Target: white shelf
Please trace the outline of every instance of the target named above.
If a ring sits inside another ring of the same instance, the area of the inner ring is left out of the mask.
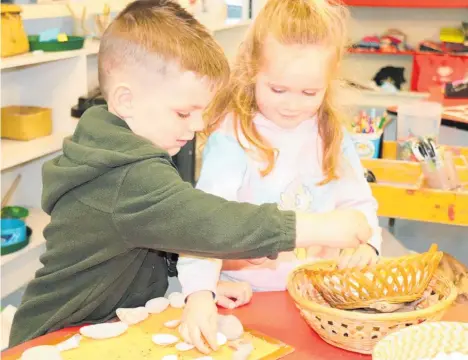
[[[51,135],[28,141],[20,141],[4,139],[1,140],[1,169],[2,171],[19,165],[44,156],[61,150],[64,138],[71,134],[65,133],[56,133]]]
[[[52,4],[21,4],[22,11],[21,15],[24,20],[43,19],[48,18],[67,17],[72,16],[65,2],[64,3]],[[105,2],[93,0],[95,1],[74,2],[70,2],[71,8],[80,15],[84,4],[86,7],[86,12],[88,16],[92,14],[99,14],[103,12]],[[114,0],[106,2],[109,4],[111,12],[120,12],[130,1],[128,0]]]
[[[98,52],[99,46],[99,42],[90,40],[91,41],[86,41],[85,45],[82,49],[69,51],[51,52],[30,52],[23,54],[2,59],[1,58],[0,65],[0,69],[3,70],[49,62],[77,57],[78,56],[95,54]]]
[[[29,209],[29,215],[26,219],[26,223],[33,231],[28,245],[24,248],[15,252],[1,257],[2,287],[2,298],[20,288],[33,279],[36,270],[40,268],[39,256],[45,251],[45,240],[43,236],[43,230],[50,220],[50,216],[39,209]]]

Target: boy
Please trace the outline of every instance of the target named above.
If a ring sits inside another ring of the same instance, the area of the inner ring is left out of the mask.
[[[10,345],[15,345],[48,332],[68,326],[106,321],[114,317],[116,308],[142,306],[151,298],[164,296],[168,286],[166,254],[182,252],[197,256],[220,258],[256,258],[315,244],[325,244],[338,247],[353,247],[368,240],[370,231],[363,215],[357,212],[342,211],[320,216],[279,211],[275,205],[257,206],[230,202],[194,189],[182,180],[169,157],[174,155],[203,128],[202,113],[218,87],[224,83],[230,69],[221,49],[202,26],[177,4],[164,0],[141,0],[130,4],[115,19],[102,37],[99,54],[99,82],[108,106],[89,109],[82,117],[73,136],[64,141],[63,154],[45,165],[43,171],[43,208],[52,218],[44,233],[48,248],[41,258],[43,265],[29,285],[15,317],[11,333]],[[329,225],[340,223],[340,229]]]

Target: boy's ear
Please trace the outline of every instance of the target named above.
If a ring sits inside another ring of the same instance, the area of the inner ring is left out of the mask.
[[[112,99],[113,108],[121,118],[125,119],[133,117],[134,106],[134,102],[133,95],[131,89],[129,85],[124,83],[122,83],[115,87],[111,95]]]

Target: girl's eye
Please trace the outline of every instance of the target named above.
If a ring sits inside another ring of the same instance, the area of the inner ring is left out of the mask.
[[[177,114],[180,118],[185,119],[189,117],[190,115],[190,113],[177,112]]]
[[[285,90],[277,88],[272,87],[271,90],[275,93],[276,93],[280,94],[285,92]]]
[[[317,92],[304,92],[303,91],[304,95],[309,96],[311,97],[316,96]]]

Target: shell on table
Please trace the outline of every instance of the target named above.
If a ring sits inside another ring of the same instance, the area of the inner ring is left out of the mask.
[[[133,325],[138,323],[148,318],[149,314],[148,310],[144,307],[138,307],[136,308],[120,308],[116,310],[116,314],[117,316],[120,320],[128,325]]]
[[[156,344],[161,346],[165,346],[172,345],[178,342],[179,342],[179,338],[173,335],[169,334],[154,334],[152,337],[152,341]]]
[[[171,306],[171,307],[178,308],[183,308],[185,305],[185,297],[182,293],[178,292],[172,292],[168,297],[169,302]]]
[[[50,345],[43,345],[34,347],[28,349],[23,352],[20,360],[63,360],[58,349],[54,346]]]
[[[164,326],[171,329],[175,329],[176,328],[180,325],[181,321],[176,319],[175,320],[171,320],[164,323]]]
[[[178,355],[172,354],[171,355],[167,355],[163,356],[164,357],[160,360],[178,360],[179,356],[178,358]]]
[[[170,303],[168,299],[164,297],[157,297],[159,298],[154,298],[145,303],[145,307],[149,313],[156,314],[157,314],[161,313],[167,309]]]
[[[119,336],[126,332],[128,328],[128,324],[118,321],[120,322],[114,322],[98,324],[93,325],[85,326],[80,329],[80,334],[86,337],[94,339],[99,339],[97,340],[111,338]]]
[[[227,342],[227,337],[223,334],[220,332],[218,332],[217,335],[217,342],[218,346],[222,346],[226,344]]]
[[[182,351],[183,352],[188,351],[194,349],[195,346],[191,344],[184,342],[179,342],[181,343],[177,343],[176,346],[175,346],[178,351]]]
[[[231,360],[248,360],[248,359],[253,351],[254,351],[254,347],[252,343],[243,343],[238,346],[236,350],[233,354]]]
[[[244,329],[242,324],[238,318],[233,315],[223,315],[219,314],[217,322],[218,326],[218,331],[225,335],[228,340],[235,340],[240,338],[244,333]]]

